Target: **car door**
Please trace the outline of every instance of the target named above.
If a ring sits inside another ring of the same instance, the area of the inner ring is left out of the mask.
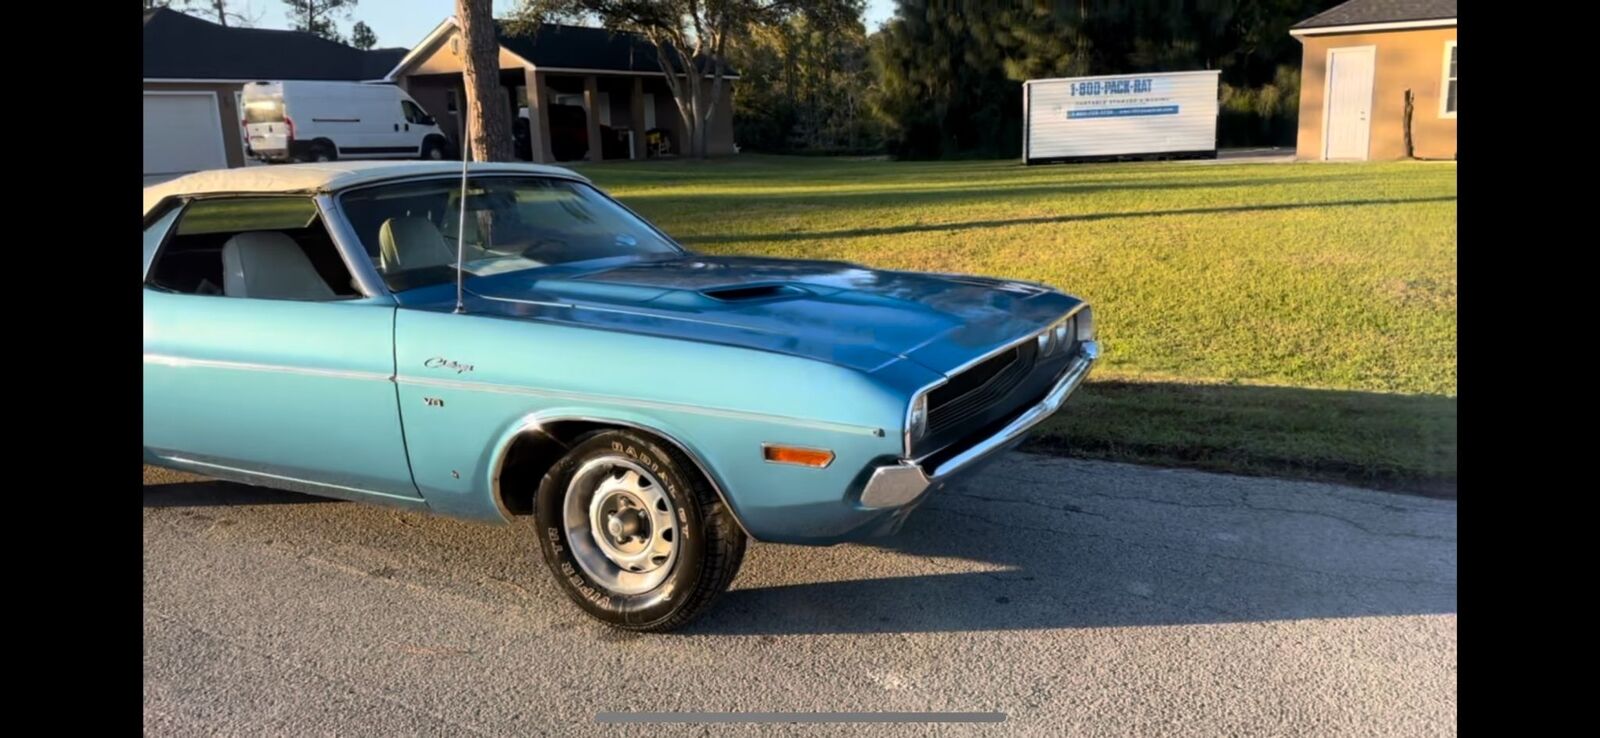
[[[147,228],[144,303],[144,446],[147,459],[204,473],[342,497],[371,496],[417,500],[401,429],[395,390],[393,340],[395,304],[389,296],[366,296],[358,289],[313,200],[302,197],[233,197],[197,200],[159,218]]]
[[[412,100],[401,98],[400,103],[402,119],[401,124],[404,136],[403,141],[408,150],[408,154],[420,154],[422,145],[426,136],[436,130],[431,117]]]

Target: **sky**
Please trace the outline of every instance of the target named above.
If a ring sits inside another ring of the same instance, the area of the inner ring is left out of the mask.
[[[336,22],[341,33],[348,37],[351,28],[356,21],[363,21],[375,31],[380,47],[413,47],[454,10],[454,0],[360,0],[347,18],[339,18]],[[287,6],[282,0],[234,0],[233,4],[255,21],[252,25],[261,28],[289,29],[290,25],[286,12]],[[868,31],[874,31],[893,14],[895,0],[868,0],[865,18]],[[517,4],[516,0],[493,0],[496,15],[509,13]],[[204,13],[197,7],[188,10],[192,14],[204,17]]]

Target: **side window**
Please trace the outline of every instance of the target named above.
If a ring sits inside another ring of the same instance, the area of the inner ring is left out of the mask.
[[[177,213],[177,224],[147,271],[147,285],[172,292],[247,298],[320,301],[356,297],[360,294],[321,219],[312,199],[300,197],[231,197],[196,200]]]
[[[405,119],[410,123],[427,125],[430,122],[428,116],[421,108],[411,101],[404,99],[401,103]]]
[[[1447,42],[1445,48],[1444,69],[1441,98],[1441,117],[1448,118],[1455,118],[1457,114],[1457,89],[1458,85],[1457,64],[1457,42],[1453,40]]]

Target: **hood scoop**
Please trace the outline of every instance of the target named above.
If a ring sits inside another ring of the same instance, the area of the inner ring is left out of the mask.
[[[746,302],[771,299],[802,294],[806,294],[805,290],[790,284],[780,283],[769,283],[767,284],[746,284],[712,288],[701,290],[700,294],[724,302]]]

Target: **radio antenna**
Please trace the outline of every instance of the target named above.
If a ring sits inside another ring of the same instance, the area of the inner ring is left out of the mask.
[[[464,110],[463,120],[462,159],[459,224],[457,233],[456,298],[454,313],[460,314],[465,312],[463,278],[464,253],[466,244],[466,233],[465,228],[468,176],[468,162],[470,155],[469,147],[471,119],[470,111]]]

